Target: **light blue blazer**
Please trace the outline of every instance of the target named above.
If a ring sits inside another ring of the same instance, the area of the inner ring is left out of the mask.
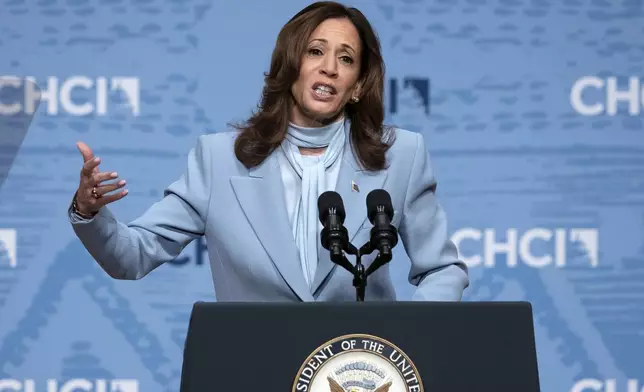
[[[190,242],[199,236],[205,236],[216,293],[217,301],[355,301],[355,290],[350,273],[330,260],[328,251],[319,244],[319,262],[313,285],[310,289],[303,275],[287,212],[278,158],[275,152],[259,166],[249,170],[235,158],[233,146],[235,132],[225,132],[199,136],[195,147],[190,151],[186,172],[165,190],[163,198],[154,204],[138,218],[127,224],[120,221],[104,206],[92,220],[80,220],[69,210],[69,219],[77,236],[92,256],[111,277],[118,279],[140,279],[164,263],[177,257]],[[342,196],[346,212],[345,225],[352,243],[358,248],[369,240],[370,223],[366,213],[366,196],[371,190],[381,188],[390,192],[395,212],[392,224],[399,230],[399,246],[404,248],[411,261],[408,281],[417,287],[412,299],[426,301],[458,301],[469,283],[466,265],[458,258],[457,249],[448,236],[445,213],[435,197],[436,182],[422,134],[397,129],[395,142],[388,152],[388,169],[376,172],[362,171],[351,149],[348,137],[335,190]],[[396,300],[388,263],[369,277],[364,300]],[[377,253],[362,258],[367,268]],[[352,181],[360,190],[352,189]],[[347,256],[353,264],[353,256]]]

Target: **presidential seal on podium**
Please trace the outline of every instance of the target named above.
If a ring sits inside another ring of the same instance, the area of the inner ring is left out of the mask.
[[[298,371],[293,386],[292,392],[424,392],[421,378],[415,366],[409,357],[398,347],[386,340],[373,335],[361,334],[352,334],[338,337],[323,344],[310,354]]]

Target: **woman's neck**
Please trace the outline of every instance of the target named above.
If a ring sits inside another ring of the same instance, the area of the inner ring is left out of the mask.
[[[299,147],[299,150],[301,155],[312,156],[316,156],[323,155],[326,150],[326,148],[318,148],[314,149],[310,148]]]
[[[321,117],[311,117],[306,115],[296,108],[293,108],[290,116],[289,122],[297,126],[307,128],[322,128],[338,122],[344,119],[344,113],[342,112],[332,117],[325,118]]]

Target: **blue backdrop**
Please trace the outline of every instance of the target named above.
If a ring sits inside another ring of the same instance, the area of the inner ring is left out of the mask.
[[[450,231],[470,269],[471,285],[465,300],[525,300],[533,302],[542,391],[637,392],[644,390],[644,168],[644,6],[642,0],[353,0],[372,21],[380,36],[387,65],[387,122],[423,133],[437,172],[439,197],[448,212]],[[128,182],[129,196],[110,206],[120,220],[129,221],[142,213],[183,170],[197,135],[224,130],[227,122],[245,118],[256,103],[279,28],[309,1],[119,0],[1,0],[0,9],[0,74],[37,82],[44,99],[12,165],[12,148],[3,148],[0,155],[9,173],[0,190],[0,363],[0,391],[55,392],[67,379],[83,388],[83,379],[98,391],[178,391],[183,344],[191,305],[195,300],[215,300],[204,242],[193,242],[175,263],[164,265],[139,282],[111,280],[90,257],[72,232],[65,213],[77,186],[82,159],[74,143],[83,139],[103,160],[101,169],[118,171]],[[406,282],[408,263],[400,247],[392,268],[400,299],[408,299],[413,288]],[[26,99],[18,110],[26,111],[33,94],[26,92]],[[0,142],[6,142],[9,130],[3,128]]]

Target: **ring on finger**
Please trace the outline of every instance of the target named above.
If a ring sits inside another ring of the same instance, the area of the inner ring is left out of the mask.
[[[96,187],[95,185],[92,189],[92,196],[96,199],[100,198],[101,196],[97,193],[96,188]]]

